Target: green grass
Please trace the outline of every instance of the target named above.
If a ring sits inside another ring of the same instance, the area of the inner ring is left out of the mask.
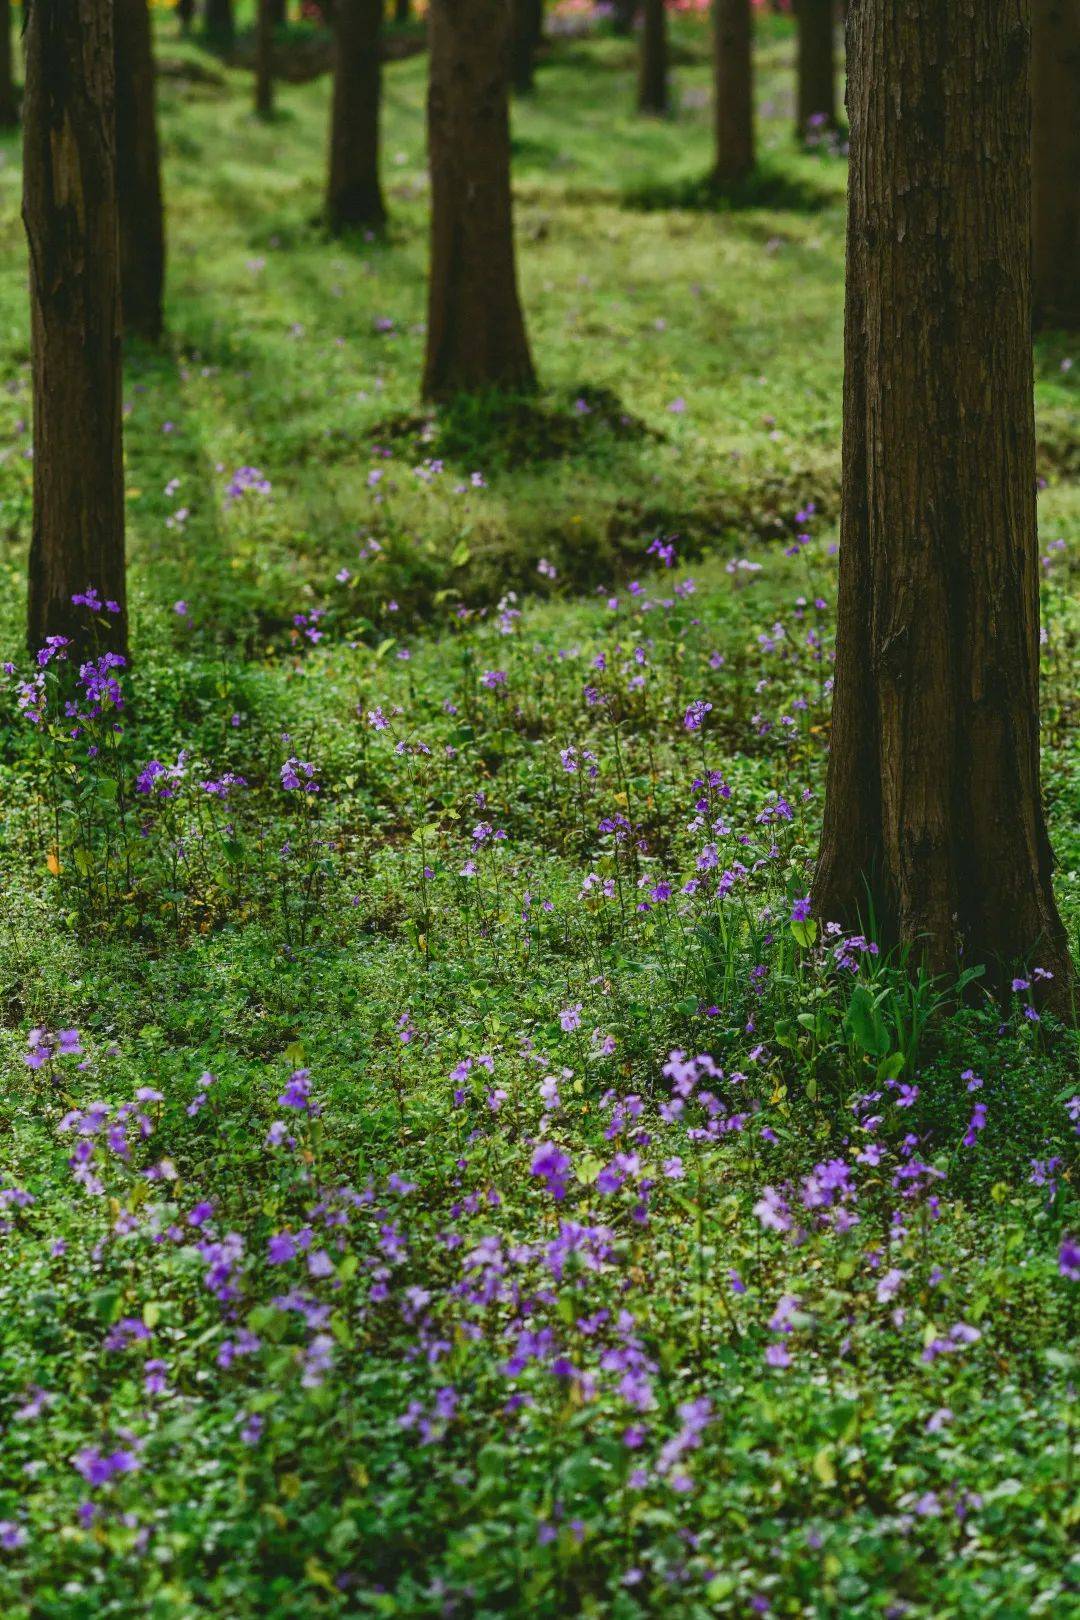
[[[169,18],[158,27],[170,256],[166,347],[128,355],[126,442],[134,656],[119,740],[108,709],[74,742],[61,724],[27,725],[6,682],[0,748],[5,904],[0,914],[0,1613],[15,1620],[545,1615],[1004,1617],[1067,1614],[1076,1600],[1076,1288],[1058,1263],[1063,1236],[1077,1231],[1076,1041],[1052,1022],[921,982],[856,944],[848,967],[791,913],[809,880],[823,788],[839,466],[844,163],[793,145],[790,30],[766,19],[757,58],[764,179],[738,206],[704,206],[710,142],[704,29],[678,20],[677,116],[660,124],[633,116],[633,47],[604,36],[553,44],[532,99],[514,109],[516,214],[523,295],[542,389],[534,401],[481,401],[436,415],[419,406],[426,235],[421,56],[387,68],[385,241],[328,242],[318,224],[329,90],[325,80],[281,88],[273,124],[254,120],[250,77],[179,41]],[[1057,335],[1038,347],[1046,778],[1063,914],[1080,926],[1080,782],[1076,738],[1076,345]],[[29,494],[26,296],[15,144],[0,163],[0,637],[20,669]],[[121,1107],[148,1086],[127,1158],[93,1131],[92,1104]],[[713,1054],[723,1076],[699,1078],[682,1118],[672,1108],[671,1050]],[[83,1052],[27,1067],[34,1031],[74,1028]],[[148,760],[169,766],[188,758],[169,799],[136,787]],[[82,1128],[102,1190],[86,1195],[68,1165]],[[319,1115],[281,1103],[294,1070],[308,1069]],[[796,1236],[760,1219],[766,1187],[790,1204]],[[224,499],[240,466],[260,467],[272,490]],[[541,1142],[566,1155],[565,1189],[533,1169]],[[281,785],[290,756],[314,765],[317,796]],[[679,535],[672,570],[646,552],[655,536]],[[844,1192],[816,1192],[837,1159],[848,1165]],[[200,785],[241,773],[227,802]],[[88,1454],[126,1460],[102,1483]]]

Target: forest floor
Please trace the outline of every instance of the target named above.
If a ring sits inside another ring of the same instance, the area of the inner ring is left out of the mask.
[[[1079,1087],[1075,1038],[1034,1012],[1035,961],[1007,1004],[907,977],[872,941],[817,929],[803,914],[824,785],[838,508],[845,165],[840,153],[795,148],[789,27],[763,21],[757,83],[763,173],[735,207],[709,201],[709,70],[704,26],[678,20],[671,120],[635,117],[633,45],[600,35],[553,42],[532,97],[512,110],[521,289],[542,389],[533,399],[430,411],[418,404],[427,237],[422,55],[387,67],[384,164],[391,223],[385,240],[328,241],[319,225],[329,82],[282,86],[272,124],[251,116],[251,79],[180,39],[168,18],[157,29],[169,247],[168,342],[128,355],[125,416],[133,658],[117,690],[83,692],[76,738],[56,722],[57,664],[35,671],[21,649],[31,473],[26,283],[17,143],[0,144],[0,609],[4,907],[0,964],[0,1610],[9,1620],[293,1616],[1055,1616],[1080,1610],[1077,1377]],[[1078,344],[1057,335],[1037,345],[1046,789],[1066,925],[1080,930]]]

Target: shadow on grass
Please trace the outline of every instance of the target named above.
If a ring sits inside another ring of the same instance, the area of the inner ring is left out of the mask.
[[[729,185],[718,182],[712,174],[673,181],[656,180],[644,183],[622,193],[622,204],[625,208],[645,212],[662,210],[716,212],[762,209],[803,213],[816,213],[835,206],[839,199],[837,192],[792,175],[779,167],[762,164],[742,181]]]
[[[610,457],[616,447],[663,437],[623,405],[617,394],[606,388],[582,385],[571,398],[553,399],[535,395],[491,393],[459,396],[434,415],[408,412],[382,421],[370,431],[374,442],[413,441],[417,451],[470,468],[477,466],[492,470],[542,464],[570,458]]]

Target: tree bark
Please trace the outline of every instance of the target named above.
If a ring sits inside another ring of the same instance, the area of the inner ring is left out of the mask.
[[[123,471],[121,412],[121,317],[117,211],[112,0],[71,0],[65,5],[33,3],[27,22],[23,212],[29,247],[34,435],[32,535],[29,568],[28,642],[34,651],[48,634],[65,634],[83,648],[104,644],[122,652],[126,645]],[[120,607],[97,622],[70,599],[90,585]]]
[[[0,0],[0,128],[15,128],[18,123],[18,107],[13,76],[12,19],[10,0]]]
[[[126,329],[154,342],[161,336],[165,249],[164,228],[150,15],[147,0],[114,0],[114,33],[116,108],[117,190],[123,323]]]
[[[195,0],[176,0],[175,10],[183,33],[188,33],[195,16]]]
[[[751,0],[714,0],[715,110],[716,156],[714,178],[719,185],[730,186],[746,178],[754,166],[753,78]]]
[[[835,81],[833,0],[797,0],[798,55],[797,66],[797,134],[800,139],[823,130],[834,130],[837,126]]]
[[[273,48],[274,18],[274,0],[257,0],[256,26],[255,77],[255,111],[257,116],[265,120],[272,118],[274,110],[274,52]]]
[[[645,114],[664,115],[668,110],[668,57],[667,22],[665,0],[644,0],[640,55],[638,94],[638,110]]]
[[[379,228],[387,217],[379,179],[379,126],[381,91],[381,54],[382,0],[339,0],[335,17],[335,57],[326,215],[329,228],[335,233],[363,226]]]
[[[511,59],[510,74],[512,87],[516,93],[525,94],[532,92],[535,75],[535,56],[543,33],[543,0],[511,0],[511,29],[510,52]]]
[[[269,9],[271,28],[275,29],[284,26],[287,21],[287,0],[269,0]]]
[[[1033,101],[1033,260],[1035,324],[1057,326],[1073,330],[1080,328],[1080,0],[1034,0],[1032,75]]]
[[[432,0],[429,15],[428,135],[432,196],[427,348],[422,393],[431,400],[492,387],[530,388],[535,381],[518,294],[513,239],[507,82],[508,0]]]
[[[410,18],[410,0],[395,0],[394,11],[394,20],[396,24],[402,25],[408,22]]]
[[[1066,941],[1051,890],[1051,859],[1039,783],[1039,599],[1032,357],[1030,344],[1028,0],[851,0],[848,29],[848,111],[851,130],[840,584],[832,735],[822,839],[811,899],[817,916],[847,925],[866,921],[871,901],[883,941],[909,947],[936,972],[985,963],[999,983],[1018,960],[1048,969],[1061,1006],[1070,978]]]
[[[205,32],[208,38],[216,44],[227,47],[233,44],[235,36],[235,26],[233,0],[206,0],[205,9]]]

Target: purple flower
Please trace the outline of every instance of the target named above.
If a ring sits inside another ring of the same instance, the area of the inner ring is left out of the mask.
[[[712,711],[712,704],[704,700],[698,699],[690,703],[685,712],[683,724],[686,731],[695,731],[701,728],[707,714]]]
[[[299,1069],[290,1076],[285,1089],[277,1100],[281,1106],[299,1111],[317,1114],[317,1107],[310,1099],[310,1071],[306,1069]]]
[[[1058,1262],[1059,1273],[1068,1280],[1075,1282],[1080,1282],[1080,1239],[1065,1234],[1062,1239],[1059,1251]]]
[[[560,1026],[564,1032],[574,1032],[580,1027],[581,1019],[582,1003],[570,1005],[561,1011],[559,1016]]]
[[[541,1143],[535,1151],[531,1163],[531,1174],[545,1181],[547,1189],[556,1200],[560,1200],[565,1196],[567,1176],[572,1165],[569,1157],[552,1143]]]
[[[791,912],[791,921],[800,922],[807,920],[810,916],[811,910],[810,896],[805,896],[794,901]]]

